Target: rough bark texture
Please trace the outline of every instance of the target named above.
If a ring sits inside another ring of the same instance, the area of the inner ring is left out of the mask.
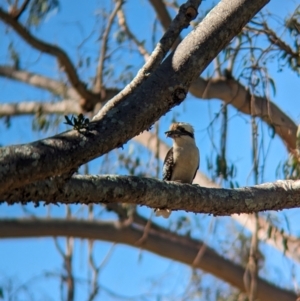
[[[147,250],[162,256],[203,270],[214,275],[245,292],[243,280],[244,268],[227,260],[202,243],[193,239],[170,234],[166,236],[166,231],[157,231],[149,228],[146,239],[141,240],[144,234],[144,228],[134,225],[124,226],[117,222],[114,223],[78,221],[72,220],[53,220],[4,220],[0,221],[0,238],[59,236],[70,236],[85,239],[97,239],[126,244]],[[272,301],[276,300],[295,301],[297,297],[295,293],[279,288],[258,277],[257,282],[258,286],[257,295],[260,301]],[[201,248],[205,248],[203,254],[199,260],[195,261],[196,256]]]
[[[48,203],[54,203],[59,202],[67,204],[80,203],[84,204],[95,203],[124,203],[144,205],[154,208],[167,208],[173,210],[183,210],[198,213],[206,213],[216,215],[230,215],[236,213],[250,213],[268,210],[279,210],[300,207],[300,180],[296,181],[288,180],[235,189],[210,188],[202,187],[196,185],[184,184],[173,182],[164,182],[150,178],[141,178],[133,176],[74,176],[62,186],[54,180],[47,180],[29,185],[23,188],[12,190],[8,193],[2,194],[0,199],[11,204],[21,201],[23,202],[44,200]]]
[[[259,117],[274,129],[289,150],[294,150],[296,146],[296,138],[297,126],[294,121],[271,101],[264,97],[249,94],[246,88],[235,80],[222,78],[215,78],[210,80],[206,80],[202,78],[197,78],[190,86],[189,92],[200,99],[218,99],[222,100],[228,104],[233,106],[242,113]],[[13,116],[25,114],[33,114],[40,111],[46,114],[50,114],[54,113],[61,114],[80,114],[82,111],[78,103],[74,102],[78,98],[72,98],[72,100],[65,100],[58,103],[37,103],[34,107],[34,102],[10,103],[6,103],[0,104],[0,116]],[[23,71],[15,71],[9,73],[11,78],[44,88],[48,90],[55,89],[58,91],[63,88],[62,84],[53,80],[34,74]],[[117,89],[105,89],[106,95],[104,101],[109,99],[119,92]],[[8,72],[3,72],[4,68],[0,66],[0,76],[8,76]],[[73,93],[70,87],[67,95]]]
[[[109,102],[102,110],[96,122],[91,124],[90,130],[84,135],[74,131],[63,133],[57,136],[30,144],[1,148],[0,153],[0,179],[1,183],[0,192],[21,186],[46,177],[68,173],[84,163],[126,143],[129,139],[148,128],[161,116],[184,100],[190,84],[204,69],[219,52],[268,1],[237,0],[233,1],[225,0],[219,3],[195,30],[189,34],[172,55],[167,58],[158,69],[154,72],[130,95],[117,103]]]
[[[161,207],[162,201],[147,193],[151,190],[156,191],[162,189],[156,181],[147,183],[145,179],[137,180],[128,178],[129,183],[125,182],[120,178],[112,176],[111,178],[101,179],[93,177],[85,179],[76,177],[73,177],[66,185],[62,185],[62,183],[48,180],[27,186],[22,189],[11,190],[10,193],[4,193],[3,196],[12,202],[23,200],[33,200],[38,201],[41,199],[51,202],[63,201],[63,198],[68,203],[66,199],[77,202],[78,198],[84,199],[84,203],[93,202],[121,201],[128,202],[128,198],[125,194],[133,194],[135,204],[141,204],[146,199],[146,205],[153,207]],[[196,191],[184,188],[184,192],[181,184],[162,184],[167,186],[163,188],[165,201],[164,206],[173,206],[173,199],[175,202],[175,210],[184,208],[187,202],[191,211],[201,210],[197,212],[205,212],[223,215],[222,210],[228,211],[233,204],[233,199],[236,195],[240,198],[238,201],[234,199],[234,207],[237,203],[238,210],[244,210],[245,207],[250,212],[272,208],[277,210],[282,209],[278,204],[284,202],[283,207],[291,208],[295,206],[299,206],[296,201],[299,189],[299,184],[286,181],[273,184],[265,184],[265,187],[255,187],[238,190],[237,194],[222,190],[214,190],[208,193],[206,189],[202,190],[195,187]],[[219,79],[215,81],[206,81],[202,79],[198,79],[191,84],[190,91],[196,96],[209,99],[217,97],[236,107],[239,111],[261,117],[264,121],[273,126],[275,130],[286,143],[289,149],[293,149],[295,145],[295,136],[296,128],[293,122],[273,104],[264,98],[256,97],[250,101],[250,97],[246,89],[237,82],[232,80]],[[22,237],[52,235],[58,235],[52,233],[59,231],[60,235],[65,235],[76,236],[84,238],[97,238],[111,241],[114,236],[119,242],[131,245],[137,244],[143,234],[141,230],[133,227],[123,228],[118,224],[108,226],[103,224],[97,225],[95,229],[90,225],[74,222],[76,224],[67,224],[70,222],[50,221],[48,225],[40,224],[42,228],[38,228],[39,234],[34,234],[37,225],[35,221],[30,225],[23,223],[8,222],[4,221],[7,225],[0,224],[0,235],[9,235],[9,237]],[[92,139],[87,132],[83,133],[85,138],[77,137],[75,132],[76,139],[72,135],[64,134],[60,137],[55,137],[51,140],[35,144],[36,149],[25,146],[16,149],[14,155],[20,162],[25,159],[24,165],[17,165],[14,163],[11,165],[17,173],[19,168],[26,165],[29,159],[31,171],[23,173],[20,179],[20,186],[17,182],[16,187],[21,186],[27,181],[28,183],[32,181],[30,173],[35,170],[38,165],[43,165],[44,161],[50,163],[53,157],[57,163],[57,156],[72,154],[72,152],[77,152],[76,148],[87,140]],[[191,241],[169,241],[161,234],[155,237],[152,231],[143,247],[160,255],[189,264],[194,261],[201,246],[200,242],[195,242],[195,246]],[[147,105],[148,101],[152,101],[152,94],[150,97],[146,94],[148,85],[145,89],[137,90],[130,93],[128,102],[121,103],[112,103],[108,106],[108,110],[100,112],[100,117],[109,123],[104,122],[101,124],[107,127],[101,128],[96,125],[91,128],[91,131],[98,140],[98,147],[103,142],[109,144],[110,140],[105,138],[104,135],[112,133],[115,129],[107,131],[106,133],[100,134],[101,129],[108,129],[120,120],[121,113],[126,111],[122,111],[125,106],[131,105],[134,110],[141,103]],[[245,286],[241,282],[243,271],[242,267],[236,267],[216,254],[205,246],[206,251],[200,261],[195,266],[205,270],[230,283],[243,290]],[[32,103],[25,106],[13,106],[5,105],[6,113],[3,115],[15,115],[24,112],[29,114],[44,111],[51,113],[57,113],[60,111],[70,110],[80,111],[80,107],[77,106],[70,109],[68,99],[65,106],[56,104],[52,104],[41,106],[37,105],[38,111],[36,111]],[[146,122],[150,124],[150,119],[156,114],[157,116],[166,109],[180,103],[188,88],[191,78],[185,77],[183,83],[179,83],[175,76],[169,83],[175,86],[168,86],[172,93],[162,94],[167,102],[170,102],[165,108],[159,107],[159,114],[156,113]],[[281,290],[259,279],[259,296],[261,300],[295,300],[297,296],[292,293]],[[181,57],[186,51],[190,51],[190,44],[192,47],[191,52],[194,54],[198,46],[196,41],[195,43],[187,44],[186,48],[182,48],[181,53],[177,51],[174,56],[169,58],[169,67],[172,66],[172,72],[178,70],[185,74],[185,64],[190,65],[189,59],[180,61]],[[60,166],[54,170],[56,174],[61,174],[70,170],[68,164],[72,163],[75,168],[79,165],[80,159],[77,155],[77,159],[66,162],[66,158],[60,161]],[[24,81],[36,85],[42,82],[42,78],[36,78],[32,75],[24,80],[21,76],[19,80]],[[53,174],[52,170],[41,170],[41,178],[37,172],[33,175],[37,180]],[[132,136],[131,129],[126,128],[127,133],[122,138],[120,135],[121,143],[116,145],[120,145],[126,141]],[[92,147],[92,143],[87,143],[88,147],[81,152],[82,160],[90,160],[84,155]],[[45,152],[52,152],[53,156],[40,157],[39,151],[45,148]],[[90,234],[85,233],[83,237],[77,234],[82,226],[92,233]],[[137,129],[145,128],[145,124],[141,125],[139,120],[139,124],[130,124],[138,133]],[[155,80],[159,79],[158,75],[163,74],[158,72],[157,75],[150,75],[152,84],[155,84]],[[203,61],[199,62],[195,56],[192,65],[200,64],[204,65]],[[5,169],[9,166],[0,162],[0,175],[2,171],[2,167]],[[273,199],[267,200],[264,194],[275,195]],[[90,159],[98,155],[94,155],[99,152],[94,150],[91,151]],[[71,138],[68,145],[65,145],[63,140],[67,137]],[[144,91],[144,102],[137,102]],[[15,70],[11,77],[23,75]],[[207,208],[208,201],[212,204],[211,210]],[[161,206],[152,205],[152,199]],[[188,254],[185,254],[188,246],[195,249],[188,250]],[[40,193],[39,189],[44,189],[43,193],[47,194],[47,196]],[[75,89],[67,88],[74,91],[78,99],[78,95]],[[72,139],[76,141],[77,145],[72,145]],[[190,203],[189,198],[198,198],[191,202]],[[162,1],[153,0],[152,3],[158,3]],[[195,74],[200,71],[193,68]],[[258,203],[257,203],[252,200],[257,197]],[[225,41],[228,33],[224,32]],[[223,197],[229,201],[225,204]],[[237,6],[238,14],[242,13]],[[32,150],[36,150],[33,154],[29,154]],[[91,191],[91,195],[87,194],[86,191]],[[199,191],[201,196],[198,204]],[[283,236],[278,235],[277,241]],[[16,231],[12,236],[10,231]],[[136,118],[135,112],[131,117]],[[176,251],[174,248],[175,242],[177,246]],[[232,207],[233,213],[237,211]],[[68,151],[64,151],[65,146]],[[135,194],[134,190],[139,190]],[[59,230],[55,227],[63,228]],[[222,38],[221,34],[217,37]],[[221,9],[219,13],[223,14]],[[55,86],[64,89],[64,87]],[[211,256],[210,259],[205,256]],[[102,187],[109,188],[106,190]],[[102,228],[105,233],[101,232]],[[233,27],[229,27],[231,31]],[[214,42],[218,42],[217,38]],[[109,114],[114,110],[113,114]],[[120,231],[118,235],[116,231]],[[118,119],[113,118],[117,116]]]
[[[258,235],[259,239],[265,243],[269,244],[274,247],[287,256],[300,263],[300,242],[298,238],[287,234],[288,233],[282,233],[282,230],[266,220],[260,216],[259,219],[259,228]],[[163,160],[165,157],[169,148],[164,142],[160,141],[157,144],[157,136],[149,132],[145,132],[140,135],[135,137],[134,140],[141,144],[145,147],[155,153],[158,144],[160,149],[158,151],[160,159]],[[255,229],[255,221],[252,215],[246,214],[235,214],[230,216],[236,221],[253,233]],[[220,188],[220,186],[208,179],[205,175],[198,171],[195,178],[193,183],[202,186],[207,187]]]

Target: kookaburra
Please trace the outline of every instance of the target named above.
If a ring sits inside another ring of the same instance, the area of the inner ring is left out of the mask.
[[[196,145],[194,137],[194,129],[190,124],[181,122],[177,122],[171,124],[169,131],[165,132],[166,136],[173,139],[173,146],[168,152],[164,161],[163,170],[163,181],[175,181],[183,183],[187,183],[191,184],[194,178],[199,167],[200,161],[199,151]],[[168,209],[155,209],[156,216],[162,216],[168,218],[172,211]]]

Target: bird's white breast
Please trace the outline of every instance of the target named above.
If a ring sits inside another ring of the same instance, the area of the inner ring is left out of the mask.
[[[173,150],[174,162],[174,166],[172,174],[171,181],[179,181],[183,183],[192,183],[195,173],[199,165],[199,151],[195,144],[196,143],[189,143],[183,146],[179,146],[175,144]]]

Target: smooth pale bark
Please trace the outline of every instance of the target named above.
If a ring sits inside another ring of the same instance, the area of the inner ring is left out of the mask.
[[[13,66],[0,65],[0,75],[5,77],[25,83],[35,87],[45,89],[54,94],[63,97],[69,98],[79,102],[80,96],[74,88],[70,87],[64,83],[42,75],[40,74],[29,72],[25,70],[21,70],[13,67]]]
[[[137,87],[129,96],[117,102],[111,101],[99,112],[96,122],[92,123],[89,130],[84,135],[74,131],[68,132],[30,144],[0,148],[0,193],[51,176],[71,173],[81,165],[115,148],[120,147],[130,139],[145,129],[149,128],[158,118],[183,101],[191,83],[204,69],[219,52],[268,1],[238,0],[223,0],[207,16],[202,23],[183,40],[172,55],[165,59],[158,69],[149,75],[144,82]]]
[[[144,227],[140,227],[133,224],[125,226],[117,222],[94,222],[71,220],[41,220],[36,219],[32,220],[4,220],[0,221],[0,238],[16,238],[33,237],[56,236],[70,236],[85,239],[96,239],[125,244],[135,247],[144,249],[162,256],[203,270],[210,273],[236,287],[245,292],[243,280],[244,268],[224,258],[202,243],[193,239],[172,234],[164,230],[160,231],[156,231],[152,229],[145,230]],[[260,278],[256,279],[258,284],[257,295],[260,301],[275,301],[273,300],[295,301],[297,297],[295,293],[279,288]],[[203,253],[199,260],[195,260],[200,250]]]
[[[219,99],[234,107],[239,111],[245,114],[252,115],[258,117],[272,127],[277,135],[281,138],[283,142],[289,150],[294,150],[296,146],[296,139],[297,127],[296,123],[273,102],[266,98],[255,95],[250,96],[246,88],[235,80],[223,78],[216,78],[208,80],[201,78],[197,78],[190,86],[189,92],[200,99],[204,100]],[[77,114],[82,113],[82,109],[78,101],[73,101],[77,98],[71,98],[54,103],[36,102],[26,102],[6,103],[0,104],[0,116],[13,116],[27,114],[33,114],[37,112],[41,112],[45,114]],[[40,84],[42,88],[49,90],[56,87],[57,91],[62,88],[60,83],[43,77],[39,75],[29,74],[23,70],[10,73],[15,77],[10,77],[34,85]],[[110,99],[120,91],[114,89],[107,89],[103,101]],[[73,89],[69,89],[67,94],[72,94]],[[0,76],[2,67],[0,65]],[[23,74],[19,78],[19,73]],[[6,76],[3,72],[2,76]],[[28,80],[32,78],[36,80]]]
[[[260,118],[270,126],[273,128],[274,132],[278,135],[289,150],[294,150],[296,147],[296,140],[297,126],[293,120],[286,114],[274,103],[267,98],[254,95],[250,95],[247,89],[237,81],[233,79],[229,80],[224,78],[218,78],[209,80],[205,80],[201,78],[197,78],[192,84],[189,91],[195,96],[201,99],[221,99],[226,103],[231,105],[241,112],[252,116],[256,116]]]
[[[250,95],[248,90],[237,81],[233,79],[217,78],[207,80],[202,78],[197,78],[190,87],[189,91],[195,96],[201,99],[220,99],[233,106],[240,111],[244,113],[259,117],[273,128],[275,132],[279,135],[289,150],[294,150],[296,145],[295,143],[295,139],[297,128],[296,124],[273,103],[269,99],[255,95]],[[167,29],[171,21],[171,19],[164,2],[160,0],[150,0],[151,3],[161,23],[165,30]]]
[[[75,67],[72,63],[71,60],[65,51],[55,45],[51,44],[39,39],[31,34],[27,29],[12,16],[8,13],[6,13],[0,6],[0,18],[3,22],[7,24],[17,32],[19,36],[24,40],[30,45],[40,51],[56,57],[58,61],[60,66],[64,68],[64,70],[67,75],[70,82],[74,88],[82,98],[94,100],[96,102],[100,97],[100,93],[94,93],[90,91],[86,88],[86,83],[82,82],[78,75]]]
[[[258,224],[259,225],[258,236],[262,243],[267,243],[277,249],[285,255],[289,257],[297,263],[300,264],[300,242],[299,238],[291,235],[289,235],[281,229],[279,224],[277,227],[263,217],[259,217]],[[249,230],[253,233],[255,230],[255,220],[253,215],[239,214],[241,215],[235,214],[231,217],[240,223],[241,225]]]
[[[80,105],[72,100],[68,99],[65,99],[58,102],[50,103],[46,102],[29,101],[10,103],[4,103],[0,105],[0,117],[10,117],[23,115],[44,114],[60,114],[58,115],[64,114],[68,115],[69,114],[80,114],[82,111]]]

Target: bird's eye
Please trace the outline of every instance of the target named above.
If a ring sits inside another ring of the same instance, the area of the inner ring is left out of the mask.
[[[179,126],[178,127],[177,129],[182,132],[184,132],[185,131],[183,127]]]

